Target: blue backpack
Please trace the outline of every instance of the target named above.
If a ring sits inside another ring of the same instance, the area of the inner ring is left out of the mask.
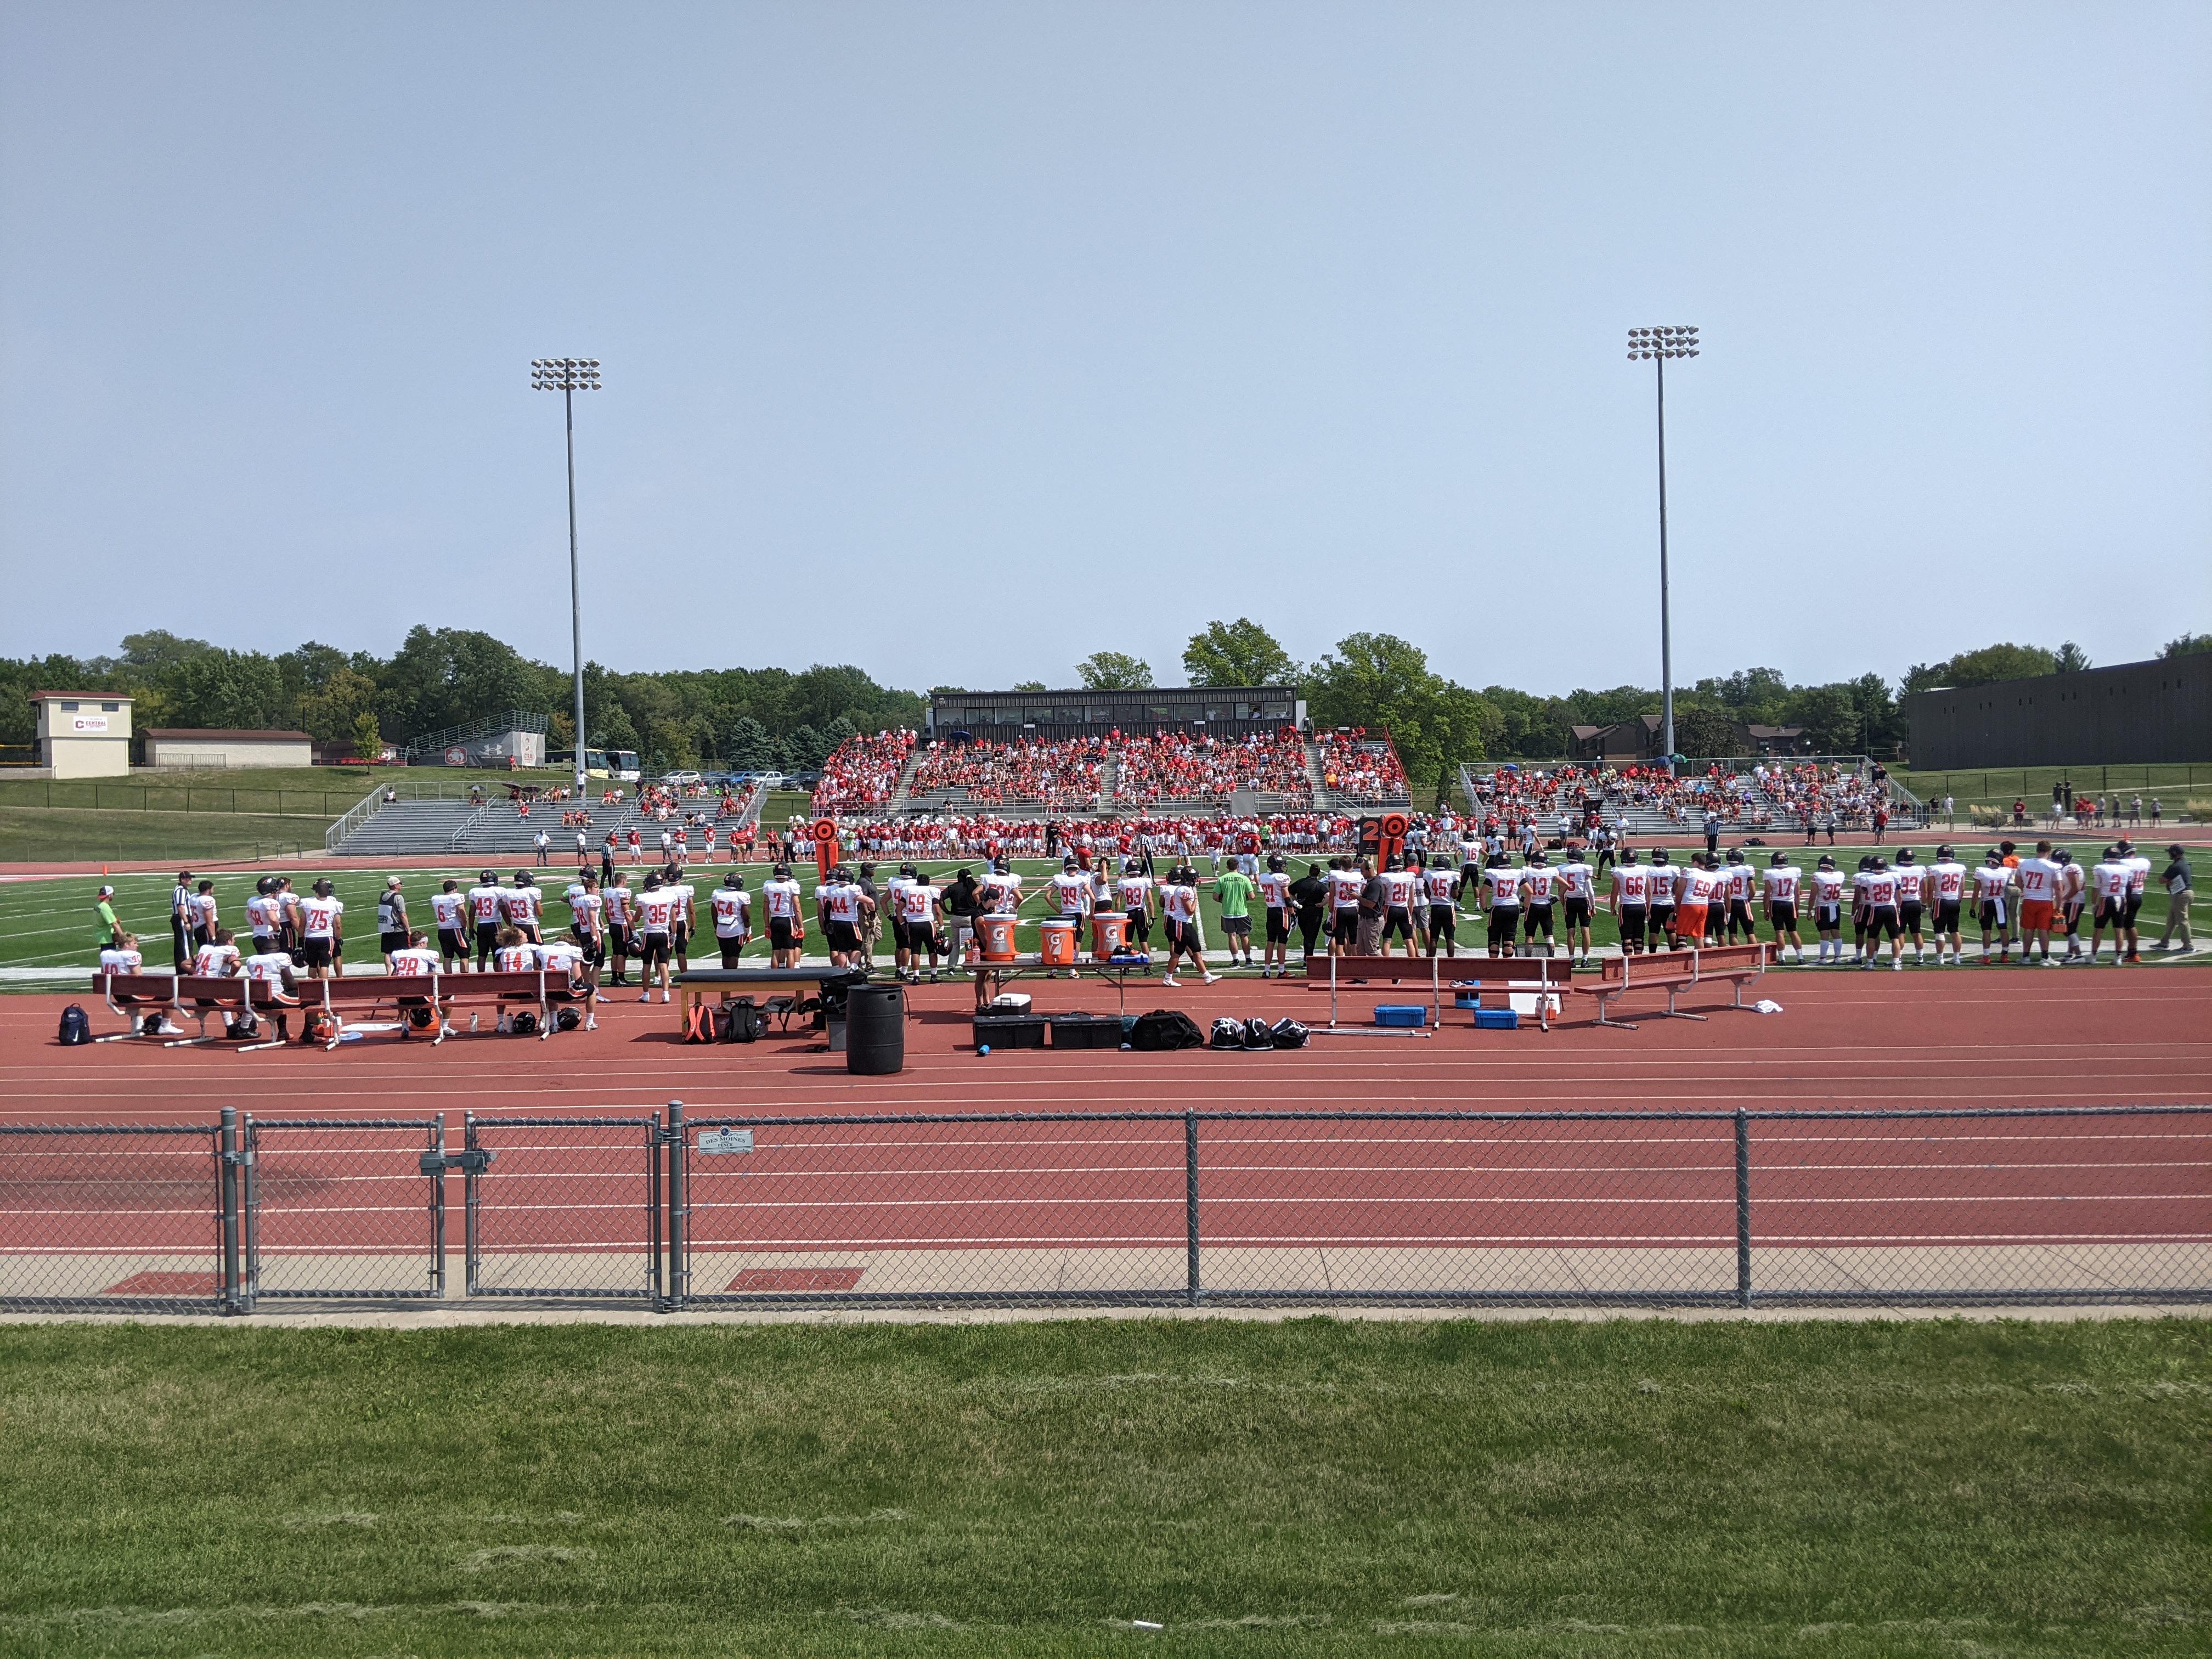
[[[63,1046],[75,1046],[90,1043],[93,1040],[88,1014],[81,1006],[71,1004],[64,1010],[60,1018],[58,1040]]]

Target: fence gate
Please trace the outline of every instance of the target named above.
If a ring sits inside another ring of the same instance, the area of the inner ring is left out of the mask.
[[[473,1297],[659,1300],[662,1283],[660,1114],[641,1115],[465,1117],[464,1149],[456,1159],[465,1185],[465,1294]]]
[[[250,1311],[258,1298],[409,1300],[441,1297],[445,1290],[443,1115],[422,1120],[246,1120],[246,1245],[241,1310]]]
[[[225,1127],[209,1124],[161,1126],[0,1126],[0,1310],[27,1311],[76,1309],[130,1312],[216,1312],[228,1308],[235,1273],[226,1273],[226,1253],[234,1266],[238,1243],[238,1180],[234,1119],[226,1111]]]

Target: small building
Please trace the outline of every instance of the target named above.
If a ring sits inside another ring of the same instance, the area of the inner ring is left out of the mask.
[[[154,768],[204,769],[243,769],[313,766],[313,739],[307,732],[284,730],[155,728],[145,732],[146,764]]]
[[[1810,751],[1811,744],[1802,726],[1779,726],[1752,723],[1746,727],[1750,741],[1750,752],[1762,756],[1785,756],[1803,754]]]
[[[1663,754],[1662,715],[1645,714],[1604,726],[1574,725],[1570,728],[1572,740],[1571,759],[1576,761],[1619,763],[1657,759]]]
[[[57,780],[129,775],[131,765],[132,698],[129,694],[108,691],[82,692],[35,691],[29,696],[37,717],[38,763]]]

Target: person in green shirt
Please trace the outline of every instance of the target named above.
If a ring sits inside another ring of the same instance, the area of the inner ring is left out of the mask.
[[[1240,962],[1248,968],[1252,964],[1249,902],[1257,887],[1251,878],[1233,866],[1214,878],[1222,928],[1233,963]]]
[[[124,933],[112,903],[115,892],[113,886],[103,884],[99,888],[95,896],[95,907],[100,934],[99,945],[102,950],[120,948]]]

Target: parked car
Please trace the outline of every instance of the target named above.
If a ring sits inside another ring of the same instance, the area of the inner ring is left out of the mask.
[[[678,770],[665,774],[660,780],[661,784],[675,787],[684,787],[702,782],[702,774],[696,770]]]

